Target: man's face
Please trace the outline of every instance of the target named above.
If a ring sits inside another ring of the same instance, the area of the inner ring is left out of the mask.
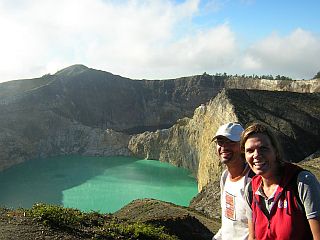
[[[220,136],[215,139],[217,154],[219,155],[221,163],[226,164],[232,161],[233,161],[237,160],[241,158],[240,143],[241,142],[236,142],[232,141],[225,137],[221,136]]]

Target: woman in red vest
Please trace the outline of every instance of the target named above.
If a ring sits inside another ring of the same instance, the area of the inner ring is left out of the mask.
[[[242,135],[240,143],[242,153],[251,168],[256,175],[252,178],[252,182],[247,185],[245,192],[246,199],[249,207],[247,213],[249,228],[249,239],[279,239],[284,240],[303,239],[313,239],[320,240],[320,184],[314,175],[293,164],[285,162],[282,157],[281,151],[278,143],[274,135],[268,127],[259,123],[254,123],[245,129]]]

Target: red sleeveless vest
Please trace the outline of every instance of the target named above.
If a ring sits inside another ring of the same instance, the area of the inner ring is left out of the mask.
[[[275,194],[274,203],[269,214],[267,210],[264,213],[261,206],[263,200],[261,196],[255,194],[262,181],[261,176],[257,175],[252,178],[252,182],[253,200],[251,204],[253,215],[252,222],[253,220],[256,239],[271,240],[279,239],[284,240],[293,240],[304,239],[302,240],[312,239],[312,233],[307,219],[303,210],[299,208],[297,200],[298,195],[296,190],[297,186],[295,175],[302,169],[297,166],[292,164],[286,164],[283,175],[278,188]],[[290,180],[294,179],[294,181]]]

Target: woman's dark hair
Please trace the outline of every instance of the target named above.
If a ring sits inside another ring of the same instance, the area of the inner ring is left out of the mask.
[[[245,143],[250,136],[254,134],[260,133],[265,135],[269,138],[272,145],[273,146],[276,153],[276,158],[282,167],[285,162],[283,158],[282,150],[280,145],[275,135],[271,129],[265,125],[261,123],[253,123],[247,127],[242,133],[240,141],[241,154],[244,159],[245,159]]]

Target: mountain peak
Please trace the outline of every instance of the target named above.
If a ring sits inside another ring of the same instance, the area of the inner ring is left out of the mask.
[[[80,64],[74,64],[76,65],[72,65],[59,71],[54,75],[57,75],[70,76],[79,74],[89,69],[89,68],[84,65]]]

